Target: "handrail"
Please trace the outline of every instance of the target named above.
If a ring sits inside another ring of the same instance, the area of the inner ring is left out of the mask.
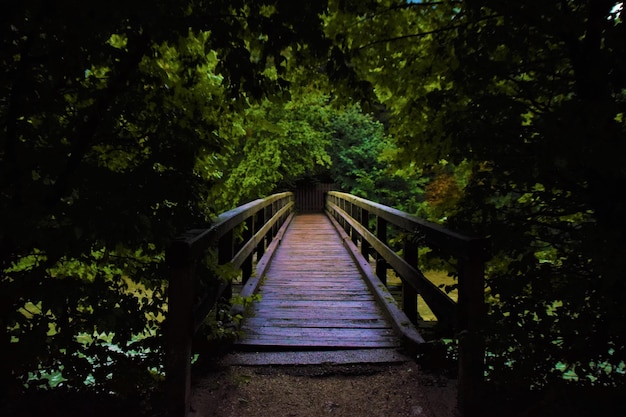
[[[436,247],[447,252],[452,255],[460,258],[467,259],[478,257],[485,259],[489,257],[485,238],[469,236],[447,229],[440,225],[420,218],[390,207],[349,194],[335,191],[329,191],[328,196],[334,196],[359,207],[369,211],[370,214],[380,217],[397,226],[410,232],[418,232],[422,234],[429,245]]]
[[[168,412],[170,417],[186,417],[190,408],[192,339],[206,317],[221,298],[229,298],[231,294],[230,282],[219,280],[219,285],[208,294],[195,294],[196,280],[196,270],[202,258],[206,256],[209,249],[217,251],[218,265],[230,264],[235,268],[242,270],[242,280],[245,285],[252,274],[252,259],[255,252],[259,261],[273,240],[289,220],[294,209],[294,195],[289,191],[253,201],[217,216],[209,228],[189,230],[174,240],[166,254],[166,259],[171,269],[168,291],[168,312],[166,322],[166,381]],[[246,225],[243,235],[243,242],[235,244],[234,230],[242,224]]]
[[[365,259],[369,259],[370,247],[377,253],[376,273],[382,282],[386,284],[387,266],[392,267],[402,281],[402,305],[404,312],[413,323],[417,323],[417,294],[419,293],[441,323],[456,330],[459,336],[459,408],[464,415],[472,415],[480,404],[480,389],[484,376],[484,343],[479,336],[485,312],[484,297],[484,266],[488,257],[488,239],[461,234],[395,209],[346,193],[331,191],[327,193],[326,206],[328,213],[340,223],[355,243],[361,241],[361,253]],[[418,244],[436,249],[458,260],[458,303],[454,302],[419,270],[417,263]],[[387,244],[387,224],[392,224],[403,230],[420,236],[419,242],[409,238],[404,238],[403,257],[398,256]],[[369,230],[370,215],[376,218],[376,233]]]

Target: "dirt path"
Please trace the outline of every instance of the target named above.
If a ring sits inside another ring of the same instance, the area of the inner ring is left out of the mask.
[[[211,371],[196,381],[192,399],[193,417],[238,417],[242,416],[265,417],[300,417],[341,416],[393,417],[397,416],[426,417],[456,417],[456,381],[437,376],[420,373],[415,363],[355,365],[269,366],[231,366]]]

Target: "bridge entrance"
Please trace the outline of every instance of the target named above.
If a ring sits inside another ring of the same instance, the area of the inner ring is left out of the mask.
[[[263,297],[243,325],[244,337],[239,343],[253,350],[315,350],[327,352],[331,349],[353,350],[396,349],[400,346],[417,346],[425,341],[412,324],[417,316],[417,297],[419,293],[435,315],[440,325],[460,335],[458,351],[459,408],[471,414],[481,406],[481,388],[484,377],[484,344],[480,336],[484,311],[484,267],[488,256],[486,239],[463,235],[389,207],[348,194],[332,191],[330,183],[302,187],[295,193],[285,192],[251,202],[219,215],[208,229],[191,229],[172,242],[167,257],[172,272],[169,282],[166,357],[168,403],[172,416],[186,416],[189,410],[192,346],[194,336],[220,299],[229,299],[232,293],[232,279],[215,279],[205,291],[197,291],[205,256],[217,256],[217,263],[241,270],[241,298],[245,299],[259,289]],[[418,269],[418,245],[432,248],[456,260],[460,302],[453,301]],[[402,307],[396,304],[386,288],[386,272],[390,267],[402,281]],[[387,225],[406,232],[401,255],[388,245]],[[233,315],[246,313],[243,304],[234,304],[230,310]],[[374,250],[376,254],[376,275],[370,267],[368,260]],[[306,213],[321,212],[325,207],[328,215]],[[363,291],[363,280],[368,288]]]

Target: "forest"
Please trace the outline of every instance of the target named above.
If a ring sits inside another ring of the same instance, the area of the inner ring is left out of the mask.
[[[626,43],[623,3],[609,0],[527,0],[510,3],[496,0],[308,0],[151,0],[92,2],[69,0],[30,0],[2,4],[0,29],[0,410],[14,398],[42,390],[102,394],[145,401],[163,385],[163,321],[167,314],[167,270],[164,253],[174,236],[192,227],[206,227],[215,215],[252,200],[305,183],[333,182],[337,189],[388,205],[459,231],[489,238],[492,253],[486,272],[487,321],[482,330],[488,354],[486,379],[493,387],[524,391],[571,384],[590,389],[624,390],[626,377]]]

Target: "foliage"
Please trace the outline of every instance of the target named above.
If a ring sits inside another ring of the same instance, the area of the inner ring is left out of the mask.
[[[467,171],[458,204],[442,213],[451,227],[491,237],[494,254],[489,273],[490,321],[484,333],[488,338],[490,378],[497,382],[527,388],[561,383],[564,371],[574,371],[583,385],[623,385],[626,351],[624,261],[626,242],[624,218],[626,177],[621,161],[626,143],[624,120],[624,25],[621,18],[621,4],[614,1],[552,2],[467,1],[405,3],[397,1],[362,2],[338,1],[327,18],[327,34],[339,43],[345,65],[333,67],[338,78],[363,80],[390,111],[391,129],[398,148],[397,163],[438,171],[442,160]],[[427,189],[427,198],[432,200],[434,188],[447,177],[437,176]]]
[[[395,149],[390,137],[386,135],[382,123],[375,121],[371,115],[363,113],[359,105],[346,106],[342,111],[335,111],[328,124],[328,128],[331,132],[332,138],[331,154],[333,162],[330,171],[330,175],[341,190],[388,205],[392,205],[407,211],[416,211],[418,204],[422,201],[419,177],[399,173],[388,166],[388,160]]]
[[[209,344],[214,344],[213,349],[224,349],[224,345],[228,347],[229,343],[233,342],[242,335],[240,328],[240,324],[244,317],[241,313],[232,314],[231,305],[241,305],[244,311],[248,311],[252,304],[261,300],[261,294],[254,294],[248,297],[235,296],[227,303],[221,303],[216,309],[216,315],[209,315],[205,320],[204,326],[200,331]]]
[[[286,187],[302,176],[308,175],[330,164],[330,157],[327,150],[329,141],[328,135],[324,128],[328,118],[329,109],[324,96],[318,93],[310,93],[305,95],[293,95],[288,102],[265,100],[247,109],[243,116],[242,124],[245,128],[245,135],[229,155],[224,157],[227,161],[225,171],[224,180],[220,186],[214,188],[214,200],[224,208],[231,208],[246,201],[268,195],[278,187]]]
[[[390,169],[387,161],[394,150],[391,140],[385,134],[383,125],[368,114],[364,113],[358,104],[340,105],[322,91],[329,88],[321,74],[309,74],[306,79],[310,88],[292,88],[289,101],[265,100],[246,109],[242,124],[246,131],[239,144],[229,155],[220,157],[225,168],[222,182],[213,188],[214,196],[210,199],[224,209],[278,190],[294,189],[301,182],[333,181],[338,188],[364,197],[416,212],[421,202],[420,175]],[[303,74],[295,73],[294,85],[304,85]],[[317,77],[318,85],[312,86],[311,77]],[[411,194],[415,197],[407,198]]]
[[[204,225],[215,209],[205,201],[222,173],[219,156],[232,152],[241,136],[245,108],[263,97],[279,93],[286,87],[285,62],[317,54],[325,46],[318,15],[324,9],[323,1],[295,7],[292,1],[177,1],[91,2],[37,1],[7,3],[1,18],[0,145],[0,208],[3,214],[0,235],[0,385],[5,396],[20,392],[24,383],[45,385],[44,374],[61,371],[64,387],[127,394],[141,392],[157,381],[160,368],[161,324],[166,305],[162,251],[175,233],[195,225]]]

